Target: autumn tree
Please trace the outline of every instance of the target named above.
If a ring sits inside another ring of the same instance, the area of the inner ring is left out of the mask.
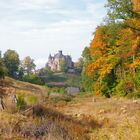
[[[117,22],[121,20],[122,26],[123,24],[123,29],[118,33],[119,38],[117,42],[120,49],[119,50],[119,55],[122,61],[121,62],[122,64],[120,68],[121,73],[121,77],[124,76],[127,78],[130,77],[129,79],[134,86],[133,86],[136,91],[135,79],[139,68],[140,56],[139,54],[140,40],[140,0],[114,0],[108,0],[108,5],[107,5],[109,10],[108,15],[109,19],[113,19]],[[128,75],[129,73],[129,77]]]
[[[140,22],[138,8],[134,2],[129,0],[109,0],[107,5],[108,9],[108,15],[109,21],[106,25],[100,26],[96,29],[96,32],[92,41],[89,48],[90,52],[90,56],[91,60],[85,68],[85,72],[90,78],[94,79],[93,86],[95,93],[100,93],[108,97],[115,93],[121,93],[122,95],[126,95],[130,93],[135,93],[139,90],[140,80],[138,79],[140,70]],[[136,1],[139,3],[139,0]]]
[[[96,94],[100,94],[101,93],[107,97],[110,97],[111,92],[114,87],[116,83],[116,78],[115,69],[116,65],[118,65],[120,60],[119,59],[116,54],[117,50],[115,48],[116,41],[113,40],[117,37],[114,33],[114,31],[120,30],[119,29],[117,26],[112,28],[113,25],[108,25],[110,26],[101,26],[97,28],[94,38],[90,45],[90,52],[92,60],[87,66],[86,68],[86,72],[92,79],[92,77],[96,77],[94,82],[93,85],[94,90]],[[112,38],[112,39],[110,38],[111,36]]]
[[[34,58],[33,60],[30,56],[26,56],[28,57],[25,57],[23,61],[21,66],[23,69],[24,73],[27,73],[28,75],[34,71],[35,71],[35,68],[36,66],[34,62]]]

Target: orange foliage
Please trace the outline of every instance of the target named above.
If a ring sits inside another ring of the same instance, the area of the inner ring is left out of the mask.
[[[140,0],[132,0],[132,1],[134,5],[134,10],[138,12],[140,12]]]
[[[107,44],[104,39],[105,39],[107,35],[104,33],[103,32],[103,31],[105,27],[98,27],[96,31],[96,33],[93,40],[90,45],[90,51],[92,56],[93,54],[94,59],[97,59],[94,57],[99,57],[104,55],[105,53],[105,49]],[[94,55],[95,54],[97,55]]]
[[[94,84],[94,88],[95,92],[99,93],[100,91],[101,83],[99,82],[102,82],[104,77],[110,75],[113,69],[114,71],[112,72],[116,72],[115,74],[120,76],[119,79],[125,78],[126,74],[131,73],[131,76],[135,76],[136,70],[140,65],[140,21],[139,16],[134,17],[134,18],[124,21],[124,23],[122,27],[118,28],[119,25],[121,26],[121,24],[116,24],[118,26],[109,26],[111,25],[105,26],[100,26],[96,29],[96,33],[93,40],[92,41],[89,48],[92,60],[92,61],[86,68],[87,75],[93,78],[96,73],[98,73],[98,77],[95,83]],[[134,4],[134,8],[137,13],[140,12],[140,0],[132,0]],[[127,87],[131,87],[129,89],[133,88],[133,84],[131,82],[127,82]],[[111,30],[115,27],[117,30]]]

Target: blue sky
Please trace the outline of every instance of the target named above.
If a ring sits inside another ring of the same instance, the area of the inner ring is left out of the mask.
[[[89,46],[90,41],[93,37],[92,34],[97,26],[101,23],[106,15],[106,11],[104,7],[106,0],[0,0],[0,49],[4,53],[8,49],[12,49],[16,50],[19,54],[21,59],[28,55],[35,59],[35,62],[38,68],[43,67],[47,61],[48,56],[51,52],[52,55],[59,50],[63,50],[64,54],[68,54],[72,56],[73,60],[76,61],[80,56],[85,46]]]

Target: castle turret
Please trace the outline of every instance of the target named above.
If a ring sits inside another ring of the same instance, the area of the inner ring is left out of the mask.
[[[59,55],[62,55],[62,50],[60,50],[58,51]]]
[[[49,60],[52,59],[51,53],[48,58]]]

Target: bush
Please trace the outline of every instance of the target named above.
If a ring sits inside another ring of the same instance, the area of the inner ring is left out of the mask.
[[[50,93],[59,93],[59,88],[57,87],[51,87],[53,88],[49,88]]]
[[[26,104],[23,94],[18,94],[17,97],[17,108],[20,110],[25,109],[26,105]]]
[[[35,84],[42,85],[45,83],[36,75],[34,74],[28,74],[30,75],[26,75],[23,77],[23,81]]]
[[[117,94],[117,95],[121,96],[125,96],[129,94],[129,93],[132,94],[133,94],[135,86],[133,82],[131,80],[127,79],[128,80],[121,80],[117,86],[116,86],[115,90]]]
[[[37,104],[38,100],[37,96],[32,95],[30,96],[29,96],[27,100],[28,100],[29,104],[32,105]]]
[[[59,89],[59,93],[64,94],[66,93],[66,91],[64,87],[63,87]]]
[[[124,96],[126,93],[124,86],[125,88],[125,83],[122,79],[122,82],[121,80],[117,86],[116,86],[115,90],[117,95],[122,96]]]
[[[108,98],[110,98],[110,93],[111,95],[110,91],[111,92],[109,88],[105,83],[104,85],[102,85],[101,89],[102,95]]]

